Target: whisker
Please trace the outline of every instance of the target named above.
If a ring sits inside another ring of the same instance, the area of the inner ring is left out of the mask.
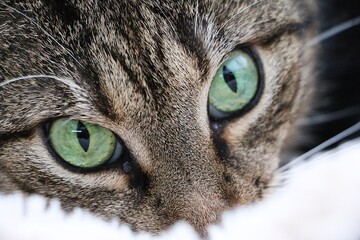
[[[164,17],[165,22],[166,20],[167,25],[170,29],[171,31],[172,29],[172,33],[176,33],[177,31],[175,29],[174,24],[172,24],[172,22],[169,18],[165,13],[162,8],[160,4],[155,1],[150,3],[155,5],[154,6],[158,9],[156,10],[159,10],[161,12]]]
[[[336,135],[323,143],[314,148],[300,156],[296,158],[287,164],[277,169],[278,172],[282,172],[288,170],[300,162],[304,161],[310,157],[322,151],[328,147],[334,144],[339,142],[349,136],[359,131],[360,131],[360,122],[358,122],[358,123]]]
[[[32,19],[22,12],[4,3],[0,2],[0,4],[16,12],[21,15],[37,27],[42,31],[59,46],[67,52],[71,57],[72,58],[82,67],[83,67],[82,65],[75,57],[71,52],[62,45],[52,36],[44,29],[37,23]]]
[[[251,8],[257,5],[263,1],[265,0],[260,0],[258,1],[257,1],[251,4],[244,8],[239,12],[235,14],[230,18],[220,27],[218,31],[220,32],[220,31],[224,29],[228,22],[232,20],[242,13]]]
[[[195,18],[194,31],[195,37],[197,34],[198,22],[199,12],[199,8],[198,10],[199,6],[199,1],[197,0],[196,3],[196,7]]]
[[[360,25],[360,16],[355,18],[354,18],[342,23],[335,26],[325,31],[309,41],[306,45],[306,47],[311,47],[334,36],[347,30],[356,26]]]
[[[329,122],[334,121],[352,116],[360,114],[360,105],[356,105],[348,108],[337,111],[309,117],[304,119],[300,121],[297,123],[301,126],[315,125]]]
[[[2,87],[8,84],[12,84],[11,83],[23,80],[41,78],[48,78],[56,80],[70,87],[72,90],[84,92],[84,89],[80,87],[72,81],[60,78],[55,76],[47,75],[27,75],[29,76],[24,76],[6,80],[0,83],[0,87]]]

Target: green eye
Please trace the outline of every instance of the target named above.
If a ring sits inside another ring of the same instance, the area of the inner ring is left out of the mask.
[[[98,167],[110,161],[118,159],[122,152],[122,147],[113,133],[109,130],[100,126],[81,121],[62,118],[52,122],[49,131],[50,142],[51,146],[58,156],[59,156],[66,162],[76,167],[83,168],[93,168]]]
[[[225,118],[245,108],[256,96],[260,83],[259,71],[255,61],[247,52],[239,50],[233,52],[225,62],[219,68],[211,84],[209,95],[209,113],[213,118],[218,119]]]

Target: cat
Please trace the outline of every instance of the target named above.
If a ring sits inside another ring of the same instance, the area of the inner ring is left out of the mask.
[[[189,1],[114,1],[81,1],[19,0],[0,2],[0,191],[7,193],[18,191],[28,194],[34,193],[60,200],[64,209],[81,207],[108,219],[114,217],[138,230],[158,233],[180,220],[188,221],[199,233],[204,233],[208,224],[218,222],[222,212],[235,206],[260,200],[266,193],[280,161],[280,155],[291,147],[296,130],[295,122],[308,111],[313,94],[316,71],[317,47],[304,47],[318,32],[318,6],[313,0],[297,1],[293,0],[261,1],[234,0],[224,1],[205,0]]]

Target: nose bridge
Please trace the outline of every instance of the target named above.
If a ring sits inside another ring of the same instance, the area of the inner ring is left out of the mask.
[[[157,136],[152,138],[153,140],[160,139],[153,146],[152,151],[156,157],[154,159],[158,166],[159,170],[164,169],[164,171],[173,171],[180,176],[178,176],[200,192],[205,192],[217,187],[221,173],[224,167],[218,159],[213,147],[210,137],[201,132],[201,130],[194,125],[188,128],[189,124],[186,126],[182,125],[180,129],[172,128],[168,127],[169,130],[163,132],[158,130]]]
[[[161,210],[170,216],[172,222],[183,220],[191,224],[198,232],[203,233],[208,225],[212,223],[216,223],[220,219],[221,213],[228,209],[229,205],[224,197],[225,195],[220,183],[216,175],[205,173],[208,171],[200,172],[188,172],[180,170],[175,167],[171,172],[178,175],[169,176],[169,167],[164,166],[163,170],[160,171],[158,176],[155,176],[153,189],[157,196],[161,196]]]
[[[161,199],[163,210],[171,214],[177,220],[184,220],[191,223],[199,232],[203,231],[208,224],[217,221],[220,215],[227,207],[226,201],[224,199],[224,191],[222,187],[223,166],[218,159],[212,146],[211,139],[194,126],[188,127],[184,127],[181,129],[172,129],[166,132],[158,131],[153,138],[154,144],[151,150],[154,156],[154,162],[156,165],[156,174],[152,176],[152,186],[157,194],[161,195]]]
[[[218,221],[220,217],[222,212],[228,208],[227,204],[221,196],[215,192],[213,192],[210,190],[204,191],[204,189],[200,189],[194,188],[183,200],[183,205],[184,207],[178,210],[178,214],[179,218],[187,221],[195,227],[199,232],[203,232],[208,224],[214,223]]]
[[[171,223],[181,220],[189,222],[201,233],[208,224],[217,221],[222,212],[226,209],[228,204],[224,198],[225,194],[222,180],[225,167],[218,158],[210,135],[203,123],[199,121],[199,116],[195,106],[197,103],[190,99],[188,102],[184,103],[175,99],[168,99],[170,100],[158,108],[152,116],[152,125],[143,124],[140,118],[138,122],[142,125],[136,127],[137,133],[146,144],[147,153],[146,157],[151,166],[145,167],[149,180],[148,202],[154,207],[154,213],[159,215],[159,219],[165,219],[166,223]]]

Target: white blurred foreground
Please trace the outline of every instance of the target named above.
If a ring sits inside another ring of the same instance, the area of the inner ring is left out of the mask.
[[[238,208],[224,214],[223,220],[219,225],[209,227],[208,239],[265,239],[288,240],[294,239],[339,240],[360,240],[360,140],[344,145],[333,151],[318,155],[307,163],[302,165],[287,173],[288,179],[285,185],[263,201],[247,207]],[[146,234],[132,233],[129,227],[120,224],[115,221],[109,223],[79,209],[70,214],[64,213],[59,207],[59,202],[53,201],[48,205],[45,200],[37,196],[25,198],[19,194],[5,196],[0,194],[0,239],[9,240],[38,240],[77,239],[97,240],[166,239],[181,239],[185,240],[200,239],[191,227],[184,223],[179,223],[161,236],[155,237]]]

